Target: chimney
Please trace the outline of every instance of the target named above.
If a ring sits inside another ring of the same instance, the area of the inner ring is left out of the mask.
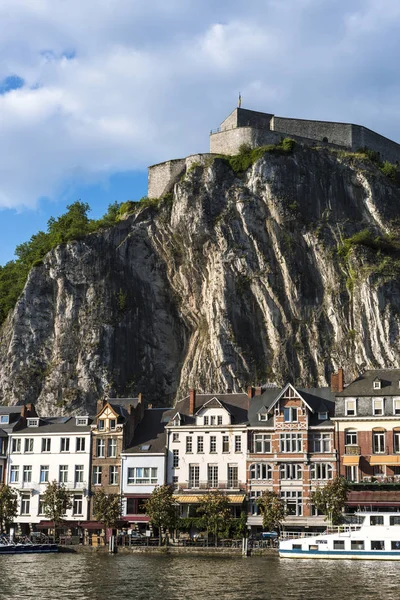
[[[343,391],[344,387],[344,379],[343,370],[342,368],[338,368],[338,372],[336,373],[332,373],[331,376],[331,391],[334,393],[339,393]]]
[[[254,388],[252,386],[248,386],[247,390],[247,394],[249,399],[253,398],[254,394]]]
[[[196,389],[193,388],[189,390],[189,415],[193,416],[195,412],[196,396]]]
[[[255,388],[255,396],[259,396],[262,395],[262,388],[263,387],[259,386]]]
[[[29,404],[24,404],[21,408],[21,416],[25,418],[33,416],[36,417],[37,415],[35,407],[32,403],[27,403]]]
[[[98,401],[97,399],[96,414],[100,413],[100,412],[105,405],[106,404],[106,400],[104,399],[99,399]]]
[[[147,409],[152,409],[153,408],[153,404],[151,403],[150,402],[147,406]]]
[[[138,393],[138,403],[141,404],[142,402],[142,393]]]

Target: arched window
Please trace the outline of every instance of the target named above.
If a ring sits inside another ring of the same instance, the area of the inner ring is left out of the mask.
[[[327,463],[312,463],[310,469],[310,475],[312,480],[325,480],[332,479],[333,475],[333,468],[331,464]]]
[[[268,480],[272,479],[272,465],[267,463],[259,463],[250,465],[250,480]]]
[[[287,480],[300,479],[302,478],[302,469],[301,465],[297,464],[284,464],[280,465],[280,478],[283,479]]]

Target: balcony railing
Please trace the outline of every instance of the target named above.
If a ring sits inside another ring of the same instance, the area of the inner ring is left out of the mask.
[[[229,490],[236,489],[245,490],[246,486],[245,482],[240,482],[235,479],[234,480],[213,482],[215,481],[188,481],[181,483],[177,483],[176,489],[181,490],[193,489],[194,490]]]
[[[348,455],[360,455],[361,453],[361,451],[360,446],[356,445],[346,445],[345,448],[345,454]]]

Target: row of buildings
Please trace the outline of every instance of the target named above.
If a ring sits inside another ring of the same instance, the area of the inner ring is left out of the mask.
[[[57,479],[73,493],[73,507],[67,512],[65,525],[72,534],[82,536],[101,529],[101,524],[94,521],[92,509],[93,493],[101,487],[108,493],[121,493],[123,506],[121,526],[142,530],[150,528],[144,504],[156,486],[166,483],[173,485],[181,517],[196,516],[199,504],[206,493],[217,489],[226,494],[235,516],[247,510],[249,530],[262,530],[262,521],[256,501],[263,490],[274,490],[284,501],[287,507],[286,528],[314,528],[323,526],[324,521],[310,501],[312,491],[340,474],[352,483],[348,501],[348,509],[377,507],[393,510],[400,508],[400,369],[369,370],[345,387],[343,370],[332,376],[330,388],[299,389],[289,383],[283,387],[270,385],[248,389],[247,393],[199,394],[193,389],[172,408],[145,407],[142,397],[99,401],[96,416],[42,417],[37,414],[33,405],[0,407],[0,480],[18,490],[20,498],[19,514],[16,520],[21,530],[44,530],[53,526],[44,518],[41,497],[47,483]]]

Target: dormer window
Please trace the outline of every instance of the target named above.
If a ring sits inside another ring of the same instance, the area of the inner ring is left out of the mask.
[[[210,425],[214,426],[216,423],[216,418],[215,416],[211,416],[210,419]]]
[[[375,380],[374,380],[373,384],[373,388],[374,390],[378,390],[381,389],[381,380],[377,379]]]
[[[373,399],[373,415],[376,416],[380,416],[384,414],[384,405],[383,398],[375,398],[377,399]]]
[[[204,425],[207,426],[209,425],[209,416],[204,416]]]
[[[296,422],[298,419],[298,409],[295,407],[288,407],[284,408],[284,421],[287,422]]]
[[[259,420],[262,421],[267,421],[267,413],[259,413]]]
[[[104,431],[105,429],[105,420],[103,419],[99,419],[98,422],[98,430],[100,431]]]
[[[327,420],[328,418],[328,412],[324,411],[326,412],[319,412],[318,415],[318,419],[321,420]]]
[[[394,415],[400,415],[400,399],[398,398],[393,400],[393,409]]]
[[[76,417],[76,425],[79,426],[87,426],[88,424],[88,417]]]
[[[0,415],[0,424],[9,424],[9,415]]]
[[[115,430],[116,428],[116,419],[110,419],[109,422],[109,429],[111,430]]]
[[[37,418],[27,418],[27,427],[38,427],[39,425],[39,419]]]

